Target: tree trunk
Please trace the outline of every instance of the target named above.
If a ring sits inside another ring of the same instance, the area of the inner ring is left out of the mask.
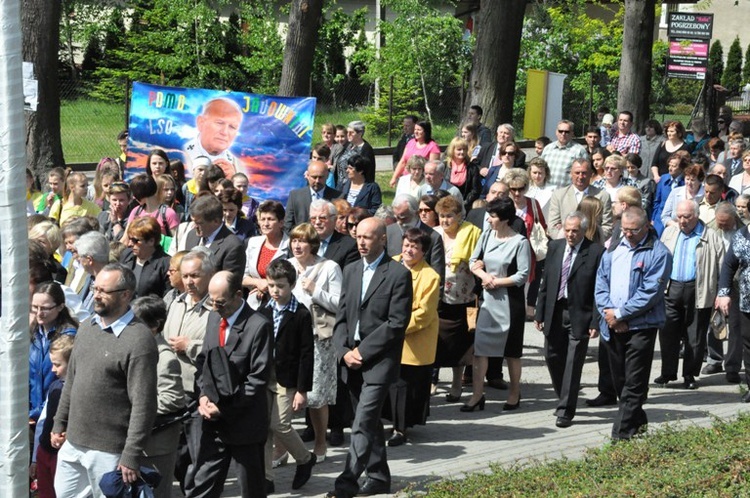
[[[59,1],[37,0],[23,0],[22,9],[23,61],[33,63],[35,77],[38,82],[38,106],[35,112],[25,111],[26,131],[26,165],[38,176],[51,167],[64,165],[60,131],[60,101],[58,81],[59,26],[61,9]]]
[[[318,36],[318,29],[322,14],[323,0],[293,0],[290,9],[288,31],[285,46],[281,78],[279,86],[279,95],[286,96],[300,96],[308,94],[314,54]]]
[[[512,122],[517,68],[519,59],[523,21],[527,2],[516,0],[492,0],[482,2],[476,21],[476,47],[474,52],[469,97],[466,101],[466,111],[470,105],[479,105],[483,108],[485,124],[492,128],[500,124]]]
[[[652,52],[654,36],[655,12],[655,0],[626,0],[623,37],[623,43],[618,90],[617,111],[629,111],[633,113],[634,119],[633,130],[639,130],[644,122],[649,119],[649,111],[651,80]]]

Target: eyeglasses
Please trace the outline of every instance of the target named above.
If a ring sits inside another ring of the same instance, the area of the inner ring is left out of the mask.
[[[418,212],[421,213],[427,213],[432,212],[435,210],[428,208],[419,208]]]
[[[509,152],[504,152],[500,155],[507,156],[515,156],[516,154],[515,152],[511,151]]]
[[[525,187],[509,187],[509,190],[513,192],[522,192],[527,188]]]
[[[144,240],[134,237],[129,237],[129,241],[134,244],[137,244],[142,242]]]
[[[172,267],[168,268],[167,273],[170,274],[176,273],[179,270],[176,268],[170,268]]]
[[[727,122],[724,120],[717,120],[717,123],[720,124],[724,124]]]
[[[643,230],[644,226],[641,226],[641,227],[634,229],[621,228],[621,231],[626,234],[635,235],[639,234],[642,230]]]
[[[604,171],[614,172],[615,171],[619,171],[619,168],[617,167],[606,167],[605,166]]]
[[[571,130],[562,130],[558,129],[557,132],[561,134],[570,134],[571,132]]]
[[[121,289],[106,290],[99,287],[94,287],[93,290],[94,294],[101,294],[110,295],[128,290],[123,288]]]
[[[45,314],[50,312],[59,306],[59,305],[48,307],[43,306],[31,305],[30,308],[31,312],[36,313],[41,313]]]
[[[355,228],[357,225],[357,223],[349,222],[346,223],[347,228],[352,229],[350,228]]]
[[[310,220],[311,222],[320,221],[325,222],[329,220],[329,217],[327,216],[310,216]]]

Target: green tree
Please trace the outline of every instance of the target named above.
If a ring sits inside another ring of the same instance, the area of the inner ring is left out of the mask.
[[[369,44],[364,36],[364,31],[367,12],[367,6],[359,9],[348,15],[333,1],[324,6],[313,65],[313,73],[314,77],[312,82],[313,94],[320,99],[335,106],[339,106],[345,101],[352,103],[357,103],[357,98],[352,99],[355,89],[359,84],[359,76],[353,63],[351,65],[354,70],[347,72],[345,50],[350,46],[353,54],[350,63],[361,56],[360,52],[367,49]]]
[[[514,122],[520,123],[523,119],[527,70],[532,69],[546,70],[568,75],[563,92],[563,116],[572,120],[578,125],[577,131],[590,120],[590,106],[606,105],[614,109],[616,100],[622,38],[623,9],[621,5],[611,5],[613,17],[610,22],[588,16],[584,0],[574,0],[565,5],[547,6],[539,4],[526,16],[522,37],[521,53],[516,88]]]
[[[240,23],[242,27],[239,39],[242,53],[234,55],[235,60],[247,78],[247,90],[257,93],[273,94],[277,92],[281,73],[284,45],[277,28],[278,25],[273,2],[268,0],[249,2],[242,2],[240,9]]]
[[[723,86],[732,93],[737,92],[740,88],[742,80],[742,52],[739,37],[737,36],[730,47],[728,54],[726,67],[721,81]]]
[[[744,61],[742,76],[743,74],[743,84],[750,84],[750,43],[746,49],[745,56],[745,63]]]
[[[724,70],[723,53],[723,48],[720,40],[716,40],[710,47],[708,65],[713,75],[713,80],[718,83],[722,80]]]
[[[247,15],[247,32],[238,33],[241,41],[237,44],[238,24],[220,20],[219,10],[227,4],[227,0],[214,1],[200,0],[185,2],[178,0],[134,0],[126,14],[130,28],[125,34],[122,46],[106,53],[107,66],[97,69],[95,74],[99,79],[93,94],[100,98],[120,100],[124,95],[124,84],[126,80],[182,86],[255,91],[256,75],[246,70],[247,57],[255,57],[253,51],[257,46],[272,64],[280,59],[281,49],[276,32],[275,16],[270,11],[270,0],[257,1],[242,6],[252,13]],[[228,53],[228,47],[248,46],[248,56]],[[258,26],[256,12],[261,12],[265,23]],[[256,72],[267,72],[261,67]]]
[[[394,20],[379,23],[379,28],[385,40],[378,57],[374,58],[363,77],[366,82],[373,83],[379,79],[381,88],[386,85],[391,75],[394,75],[394,86],[401,88],[419,88],[427,117],[432,121],[432,107],[455,108],[454,117],[460,110],[455,104],[459,100],[456,93],[449,90],[457,87],[471,59],[471,43],[463,38],[461,21],[452,16],[442,12],[420,0],[382,0],[383,4],[395,14]]]

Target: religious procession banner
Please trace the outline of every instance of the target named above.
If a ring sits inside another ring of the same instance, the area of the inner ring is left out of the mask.
[[[155,148],[163,149],[170,159],[183,160],[187,177],[191,176],[193,161],[206,162],[205,158],[222,169],[229,180],[236,173],[245,173],[250,180],[248,194],[258,200],[274,199],[286,203],[289,191],[305,184],[304,174],[310,155],[316,98],[283,97],[215,90],[161,86],[135,82],[132,91],[129,119],[128,157],[126,165],[126,179],[146,171],[148,154]]]

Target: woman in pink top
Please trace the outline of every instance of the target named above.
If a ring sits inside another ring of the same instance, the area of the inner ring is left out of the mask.
[[[432,138],[431,122],[421,121],[415,125],[414,132],[414,138],[409,141],[405,147],[403,155],[396,168],[390,182],[390,187],[395,187],[399,177],[408,173],[406,166],[407,162],[411,156],[418,155],[426,158],[429,160],[438,160],[440,157],[440,149],[438,145]]]

